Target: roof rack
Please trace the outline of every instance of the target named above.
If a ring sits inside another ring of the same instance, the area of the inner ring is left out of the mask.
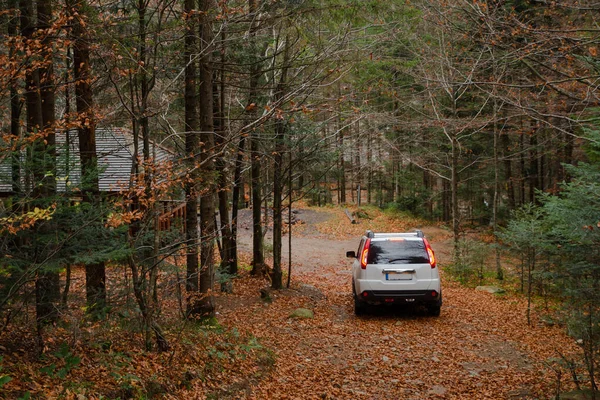
[[[416,230],[412,232],[408,232],[386,233],[375,233],[369,230],[367,230],[365,234],[366,237],[371,238],[375,238],[380,237],[378,238],[391,237],[417,237],[422,238],[424,237],[424,233],[420,230]]]

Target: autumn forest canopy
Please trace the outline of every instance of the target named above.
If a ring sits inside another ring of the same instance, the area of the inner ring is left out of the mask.
[[[117,332],[140,351],[177,359],[183,344],[200,331],[206,343],[219,339],[235,347],[204,352],[209,358],[222,351],[233,358],[244,356],[265,368],[273,354],[257,339],[219,325],[219,292],[243,291],[242,277],[262,280],[265,298],[294,284],[294,271],[286,256],[295,222],[294,207],[346,209],[350,220],[377,213],[445,228],[451,238],[444,279],[469,287],[488,282],[512,288],[526,303],[526,322],[531,327],[539,309],[577,343],[578,355],[556,354],[560,380],[597,398],[600,355],[600,107],[598,84],[600,77],[599,4],[589,1],[459,0],[0,0],[0,397],[41,396],[45,391],[16,381],[29,364],[42,366],[28,376],[61,382],[60,397],[81,391],[62,385],[81,364],[79,336],[88,329],[87,347],[103,354],[114,351],[106,332]],[[154,396],[152,390],[118,369],[111,376],[120,391],[90,393],[112,397]],[[210,378],[182,371],[185,390]],[[243,251],[239,234],[246,229],[251,236],[251,251]],[[11,355],[24,345],[28,360],[19,365]],[[106,363],[130,363],[130,355]],[[240,225],[241,214],[251,219],[249,225]]]

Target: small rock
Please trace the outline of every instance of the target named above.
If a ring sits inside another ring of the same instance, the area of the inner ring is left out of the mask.
[[[494,294],[500,294],[505,293],[505,290],[501,288],[493,286],[477,286],[476,289],[478,291],[482,291]]]
[[[390,358],[386,356],[383,356],[382,359],[382,361],[387,363],[388,362],[390,361]]]
[[[439,362],[440,360],[438,357],[434,356],[430,359],[435,362]]]
[[[314,318],[314,314],[313,311],[305,308],[299,308],[295,310],[288,316],[291,318],[306,319],[310,319]]]

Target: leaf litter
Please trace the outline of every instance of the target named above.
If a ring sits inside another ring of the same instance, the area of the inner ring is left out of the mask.
[[[81,269],[74,271],[73,304],[67,315],[73,314],[72,320],[47,330],[47,352],[41,357],[33,356],[34,338],[23,326],[9,330],[0,338],[1,374],[12,379],[0,390],[0,398],[16,398],[28,393],[41,398],[87,399],[140,397],[174,399],[342,399],[416,399],[433,398],[456,399],[534,399],[554,397],[557,380],[551,361],[559,353],[573,358],[578,349],[574,339],[567,336],[563,327],[543,324],[536,312],[529,327],[526,318],[527,300],[516,294],[497,296],[462,286],[443,273],[444,266],[449,260],[450,235],[443,229],[412,218],[397,219],[375,209],[368,209],[369,217],[352,226],[341,208],[307,209],[314,217],[294,232],[291,288],[271,292],[272,302],[260,300],[260,290],[268,286],[268,280],[250,276],[247,267],[233,280],[233,294],[216,293],[219,314],[213,325],[181,322],[175,295],[163,292],[163,322],[173,350],[166,353],[146,352],[134,316],[123,315],[100,322],[86,322],[75,304],[84,303],[84,278]],[[355,250],[359,237],[367,227],[382,231],[398,231],[421,227],[430,238],[439,259],[443,282],[444,303],[440,318],[429,317],[424,310],[375,310],[366,317],[354,317],[351,290],[350,260],[345,257],[345,250]],[[301,319],[289,317],[298,307],[314,311],[314,318]],[[110,272],[109,281],[116,282],[122,272],[115,267]],[[250,254],[240,254],[240,265],[249,266]],[[570,388],[567,371],[562,374],[562,388]],[[70,353],[56,353],[66,342]],[[78,363],[69,360],[65,354],[77,355]],[[124,298],[114,298],[114,302],[126,303]],[[250,235],[249,229],[240,233]]]

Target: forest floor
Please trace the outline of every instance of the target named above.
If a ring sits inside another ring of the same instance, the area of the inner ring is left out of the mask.
[[[308,209],[298,211],[297,218],[303,222],[292,238],[292,282],[291,289],[272,293],[272,303],[249,299],[241,300],[237,294],[221,297],[220,319],[223,324],[244,327],[274,352],[274,366],[263,380],[248,383],[242,394],[238,385],[231,393],[232,397],[265,398],[378,399],[417,399],[436,398],[509,399],[554,398],[557,382],[552,360],[559,358],[559,352],[570,354],[576,351],[573,339],[566,336],[563,328],[545,325],[534,311],[532,323],[528,326],[526,315],[527,301],[517,294],[496,295],[460,285],[443,272],[451,257],[452,239],[450,232],[437,226],[420,226],[417,220],[394,220],[381,213],[371,219],[363,219],[353,226],[338,207],[319,211]],[[360,236],[366,228],[378,231],[402,231],[414,228],[422,229],[435,249],[442,275],[444,301],[441,317],[430,317],[424,310],[380,309],[365,317],[354,316],[351,290],[351,260],[344,257],[347,250],[356,250]],[[255,294],[259,288],[247,288],[257,282],[251,280],[234,284],[234,292]],[[314,319],[300,319],[290,316],[299,306],[314,311]],[[252,230],[247,225],[241,236],[242,243],[250,250]],[[287,241],[284,241],[284,260],[287,260]],[[229,302],[227,296],[236,298],[236,302]]]
[[[68,309],[59,325],[45,328],[42,354],[37,350],[31,303],[0,334],[0,399],[13,399],[207,399],[554,399],[559,380],[563,390],[571,388],[570,371],[558,368],[561,355],[573,360],[579,352],[574,339],[567,336],[564,327],[544,323],[539,306],[533,310],[530,325],[526,318],[527,300],[516,291],[516,279],[504,281],[505,295],[495,295],[456,283],[447,271],[452,247],[450,232],[442,227],[425,225],[420,221],[368,208],[358,224],[351,224],[340,207],[298,208],[293,228],[291,288],[270,292],[271,301],[262,300],[260,292],[271,284],[265,277],[252,277],[249,273],[251,242],[250,210],[243,210],[240,219],[240,275],[232,280],[232,294],[215,292],[218,315],[211,323],[204,324],[182,320],[181,269],[165,269],[160,278],[161,313],[159,321],[172,348],[166,352],[146,351],[126,266],[110,266],[107,284],[113,309],[103,321],[90,321],[84,316],[85,284],[82,268],[74,269]],[[442,277],[444,302],[440,318],[428,316],[424,310],[380,309],[365,317],[354,316],[350,274],[352,261],[345,257],[346,250],[356,250],[360,236],[367,228],[376,231],[403,231],[422,228],[436,252]],[[298,307],[312,310],[314,318],[296,318],[291,315]],[[288,261],[288,242],[284,240],[284,270]],[[506,262],[507,276],[512,267]]]

